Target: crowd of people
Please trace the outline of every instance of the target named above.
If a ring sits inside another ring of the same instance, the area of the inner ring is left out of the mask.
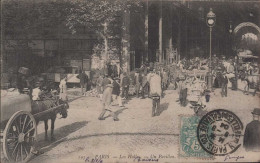
[[[217,88],[221,88],[221,97],[228,97],[228,85],[230,85],[232,90],[237,90],[241,84],[245,94],[247,94],[250,87],[256,88],[252,95],[255,95],[259,85],[259,64],[250,62],[240,64],[237,58],[230,58],[228,59],[223,56],[220,57],[213,55],[211,65],[209,59],[201,58],[197,57],[189,59],[183,58],[179,62],[166,65],[159,63],[145,63],[140,68],[136,68],[134,71],[128,72],[125,71],[118,73],[115,67],[101,73],[95,81],[95,88],[99,97],[103,104],[102,112],[98,118],[102,121],[107,110],[113,114],[111,110],[111,105],[117,105],[120,107],[124,107],[123,100],[129,100],[129,96],[135,96],[142,99],[151,98],[153,102],[152,116],[156,116],[156,110],[158,110],[160,106],[160,101],[164,94],[163,92],[169,87],[175,90],[177,89],[179,94],[179,102],[181,106],[186,106],[188,101],[199,103],[202,97],[205,97],[207,103],[210,101],[210,92]],[[17,80],[17,87],[20,93],[26,88],[30,88],[29,92],[33,99],[38,97],[39,89],[51,90],[39,77],[35,85],[28,81],[29,78],[25,75],[27,73],[19,72]],[[92,79],[84,71],[80,71],[78,77],[80,81],[81,92],[84,96],[90,88],[89,84]],[[66,76],[63,76],[59,86],[60,98],[65,101],[68,100],[67,95]],[[213,87],[212,89],[208,87],[211,82]],[[114,121],[119,120],[114,114]],[[212,73],[208,72],[211,67]],[[43,82],[40,85],[39,82]]]
[[[188,59],[184,58],[177,63],[166,65],[155,63],[144,64],[140,67],[131,72],[123,72],[117,76],[115,73],[100,75],[97,81],[96,86],[101,101],[102,99],[103,107],[102,112],[99,117],[100,121],[104,119],[104,115],[106,111],[113,113],[110,108],[111,103],[116,101],[120,107],[124,107],[122,100],[126,100],[129,99],[129,94],[142,99],[149,97],[153,100],[152,116],[156,116],[156,110],[158,110],[160,106],[160,101],[163,96],[163,92],[170,86],[173,89],[177,89],[179,94],[179,102],[181,106],[186,106],[188,101],[195,102],[201,102],[201,98],[205,98],[206,103],[210,101],[210,92],[220,87],[222,97],[228,97],[228,84],[231,90],[237,90],[239,84],[243,85],[244,92],[246,95],[252,81],[249,81],[249,77],[255,74],[256,77],[253,80],[255,91],[252,95],[255,95],[259,81],[259,66],[255,63],[250,63],[240,64],[236,58],[232,58],[226,59],[224,56],[218,57],[215,54],[212,58],[212,62],[210,66],[209,59],[197,58]],[[210,81],[212,84],[212,88],[208,87]],[[212,73],[209,73],[209,67],[211,66]],[[118,120],[118,118],[114,116],[114,120]]]
[[[96,88],[98,92],[100,99],[103,104],[103,108],[101,113],[98,119],[101,120],[105,120],[104,115],[108,110],[114,118],[115,122],[119,120],[111,110],[110,106],[113,101],[114,105],[116,100],[119,107],[124,107],[121,99],[128,100],[130,92],[130,87],[134,88],[134,91],[130,94],[135,96],[138,98],[144,99],[149,96],[153,102],[152,116],[159,115],[156,113],[159,108],[160,104],[160,100],[163,94],[162,90],[166,90],[168,83],[168,76],[167,72],[162,69],[157,69],[152,67],[148,67],[145,63],[141,68],[136,69],[134,72],[130,73],[124,72],[119,75],[113,75],[113,73],[109,73],[104,75],[100,75],[96,83]]]

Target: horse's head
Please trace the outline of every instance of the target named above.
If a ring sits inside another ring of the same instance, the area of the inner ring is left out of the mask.
[[[68,111],[66,110],[70,107],[69,106],[67,102],[64,102],[63,105],[64,105],[63,108],[60,113],[62,117],[60,118],[66,118],[68,114],[67,113]]]

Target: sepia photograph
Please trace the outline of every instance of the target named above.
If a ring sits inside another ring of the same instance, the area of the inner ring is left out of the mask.
[[[255,0],[1,0],[1,56],[0,159],[0,163],[142,163],[207,162],[260,162],[260,0]]]

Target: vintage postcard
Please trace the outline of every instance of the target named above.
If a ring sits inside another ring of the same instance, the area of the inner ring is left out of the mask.
[[[149,163],[156,162],[163,163],[186,162],[260,162],[260,72],[260,0],[255,0],[1,0],[1,66],[0,157],[2,163],[120,163]]]

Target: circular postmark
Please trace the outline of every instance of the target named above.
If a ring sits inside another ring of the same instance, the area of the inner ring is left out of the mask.
[[[241,145],[240,141],[239,141],[242,134],[243,129],[243,125],[239,118],[233,113],[230,111],[222,109],[218,109],[209,112],[205,115],[203,116],[198,125],[197,130],[197,134],[198,140],[202,148],[207,152],[213,155],[217,156],[221,156],[225,155],[230,154],[236,151]]]

